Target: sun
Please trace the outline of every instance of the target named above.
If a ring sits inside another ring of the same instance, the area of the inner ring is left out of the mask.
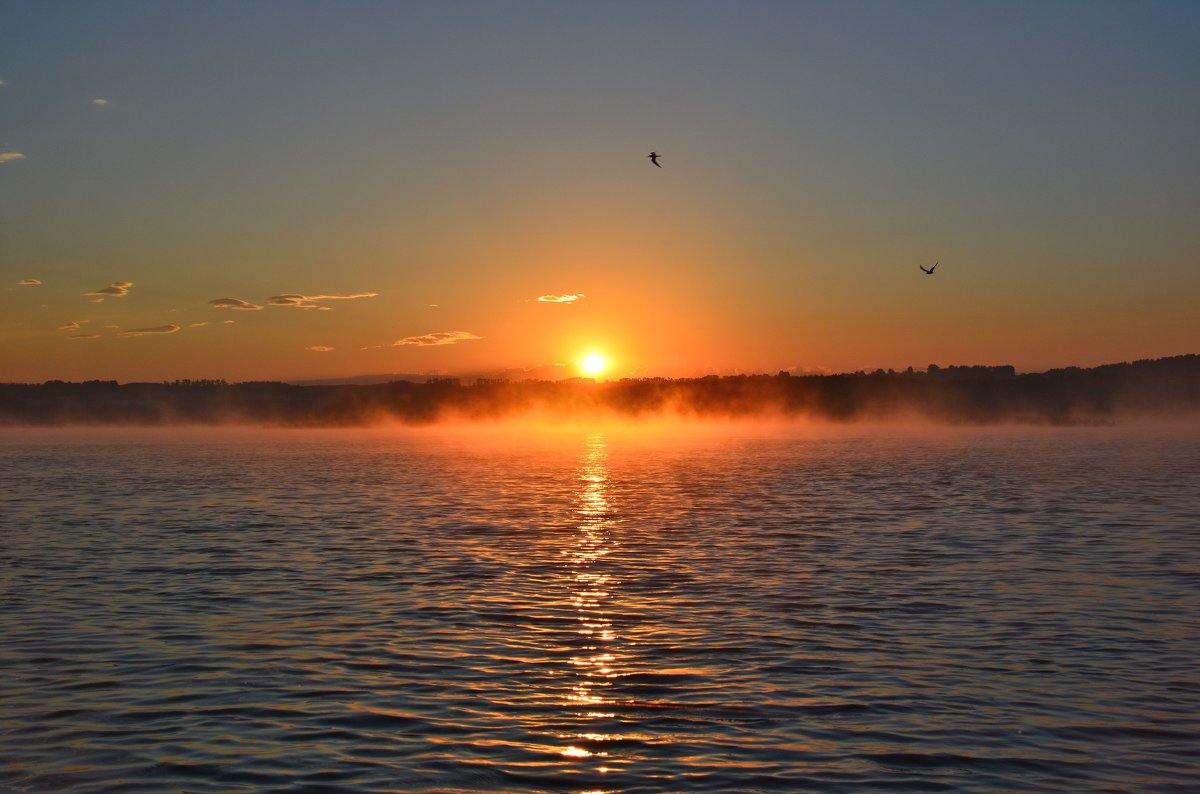
[[[600,353],[592,352],[586,355],[581,361],[581,369],[589,376],[594,377],[603,373],[607,365],[604,358]]]

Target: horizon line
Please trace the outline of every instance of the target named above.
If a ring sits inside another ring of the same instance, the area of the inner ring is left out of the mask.
[[[858,369],[851,371],[825,371],[794,367],[774,371],[707,373],[682,376],[650,375],[632,375],[610,378],[573,375],[560,378],[512,377],[514,369],[451,373],[385,373],[324,377],[266,378],[231,381],[225,378],[180,378],[157,380],[120,380],[116,378],[90,378],[79,380],[65,380],[54,378],[42,381],[2,381],[1,386],[40,386],[54,384],[101,384],[134,385],[143,384],[166,385],[209,384],[232,385],[270,383],[304,386],[331,385],[376,385],[389,382],[476,381],[561,383],[566,382],[617,383],[624,381],[656,380],[685,381],[712,378],[759,377],[917,376],[946,372],[978,371],[995,375],[1007,370],[1006,374],[1013,377],[1071,371],[1083,371],[1199,357],[1200,353],[1185,353],[1167,356],[1108,362],[1091,366],[1067,365],[1038,370],[1020,370],[1011,364],[930,364],[920,368],[909,366],[902,370],[891,368]]]

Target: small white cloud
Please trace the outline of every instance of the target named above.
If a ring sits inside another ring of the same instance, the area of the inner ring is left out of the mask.
[[[58,330],[69,331],[74,331],[79,330],[81,326],[80,322],[76,321],[72,321],[58,327]]]
[[[101,299],[108,296],[121,297],[126,296],[133,285],[132,282],[121,281],[115,282],[104,288],[89,292],[83,293],[84,296],[95,296]]]
[[[403,338],[392,343],[393,346],[405,346],[409,345],[422,346],[435,346],[455,344],[460,342],[483,339],[473,333],[462,331],[447,331],[445,332],[436,332],[423,335]]]
[[[209,301],[209,304],[215,308],[251,311],[258,311],[264,307],[236,298],[219,298]]]
[[[233,320],[225,320],[224,319],[223,324],[233,324],[237,321]]]
[[[37,279],[28,279],[22,279],[15,283],[19,286],[33,286],[40,285],[43,283]]]
[[[334,347],[322,345],[307,346],[304,350],[315,352],[329,352],[334,351]]]
[[[13,151],[9,151],[7,152],[0,152],[0,164],[26,159],[24,153]]]
[[[105,106],[109,104],[109,100],[102,98],[96,98],[91,101],[93,105],[100,106]]]
[[[564,303],[570,304],[586,296],[583,294],[574,294],[552,295],[540,295],[536,300],[539,302]]]
[[[206,326],[210,323],[206,322],[199,322],[195,323],[192,323],[188,326],[191,328],[197,328]]]
[[[68,339],[77,340],[85,340],[96,339],[101,338],[101,335],[92,333],[93,334],[77,334],[67,337]]]
[[[434,304],[430,303],[432,304],[426,304],[427,309],[428,308],[438,308],[441,306],[438,304]]]
[[[321,301],[338,300],[350,300],[375,297],[379,294],[371,292],[342,295],[306,295],[291,293],[285,293],[268,297],[268,304],[272,306],[289,307],[308,309],[319,309],[328,310],[330,307],[321,307],[316,304]]]
[[[161,326],[133,329],[120,333],[119,336],[126,337],[134,337],[146,335],[156,335],[171,334],[180,330],[180,326],[173,324],[169,324]]]

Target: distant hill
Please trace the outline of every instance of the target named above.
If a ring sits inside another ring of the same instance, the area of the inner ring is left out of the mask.
[[[432,380],[457,380],[464,383],[472,383],[479,379],[490,380],[560,380],[572,377],[573,373],[572,368],[566,365],[553,364],[529,368],[514,368],[498,370],[456,373],[429,373],[421,374],[411,373],[351,376],[332,378],[292,380],[284,381],[292,385],[304,386],[325,385],[369,385],[401,381],[417,383],[425,383]]]
[[[297,386],[323,386],[346,385],[370,385],[400,381],[416,383],[424,383],[431,379],[443,376],[428,374],[400,373],[398,374],[363,375],[316,379],[290,380],[283,382]]]

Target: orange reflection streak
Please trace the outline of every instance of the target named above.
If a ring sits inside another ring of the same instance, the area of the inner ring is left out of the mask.
[[[618,675],[618,657],[607,649],[618,637],[607,610],[619,583],[609,574],[595,568],[618,544],[612,535],[613,523],[608,491],[607,445],[603,436],[596,434],[587,439],[578,473],[581,488],[578,508],[579,524],[575,543],[568,553],[568,563],[572,584],[571,602],[577,614],[577,634],[581,637],[580,653],[569,660],[576,679],[566,697],[566,703],[573,707],[585,707],[577,715],[587,720],[612,719],[614,713],[604,708],[613,702],[604,691]],[[564,757],[576,759],[606,758],[608,754],[593,747],[621,737],[597,731],[583,731],[561,737],[574,742],[561,751]],[[580,740],[588,743],[588,747],[579,747]]]

